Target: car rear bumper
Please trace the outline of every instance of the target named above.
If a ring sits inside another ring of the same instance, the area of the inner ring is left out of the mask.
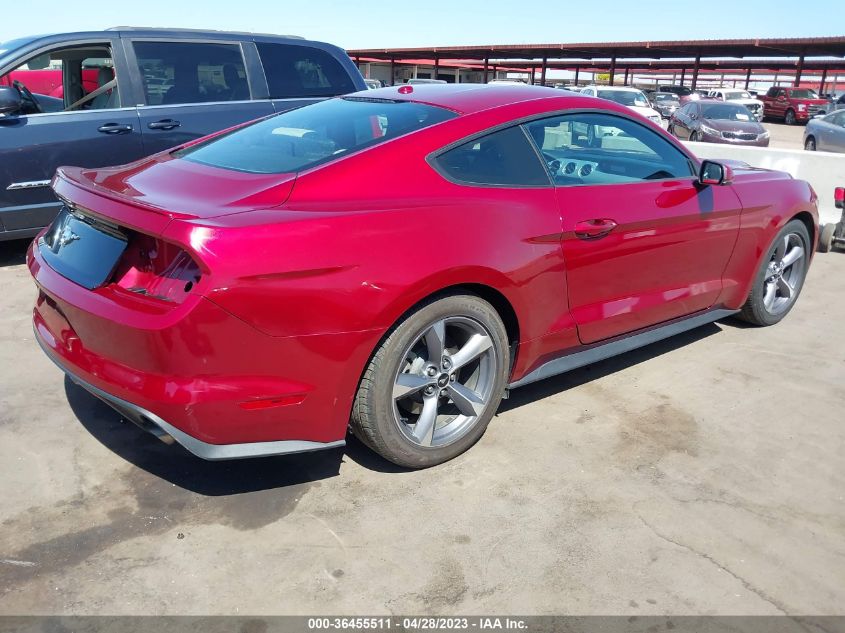
[[[331,442],[318,442],[303,440],[287,440],[243,443],[237,444],[210,444],[182,431],[150,411],[117,397],[82,380],[55,358],[45,345],[36,329],[36,339],[44,352],[76,384],[118,411],[124,418],[168,444],[176,442],[198,457],[211,461],[260,457],[307,452],[343,447],[346,440],[339,440]]]
[[[162,314],[111,302],[106,292],[88,290],[60,276],[43,261],[37,247],[30,247],[27,263],[40,291],[32,314],[36,339],[51,359],[77,383],[124,414],[130,420],[161,437],[170,437],[198,456],[208,459],[225,459],[297,452],[341,446],[344,439],[353,400],[361,370],[381,333],[372,331],[281,337],[267,335],[201,296]]]

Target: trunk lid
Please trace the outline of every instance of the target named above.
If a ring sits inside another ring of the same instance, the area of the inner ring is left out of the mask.
[[[85,169],[77,167],[62,167],[57,171],[54,188],[59,196],[85,206],[85,201],[77,199],[81,190],[121,203],[165,216],[169,219],[209,219],[259,209],[271,208],[283,204],[290,196],[297,174],[256,174],[218,168],[165,155],[157,156],[123,166],[95,169]]]

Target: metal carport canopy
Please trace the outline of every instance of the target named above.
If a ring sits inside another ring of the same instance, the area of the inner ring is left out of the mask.
[[[766,70],[773,70],[770,59],[783,60],[783,71],[790,67],[795,69],[794,85],[800,85],[802,72],[812,64],[828,62],[837,65],[833,67],[819,66],[825,74],[829,70],[838,70],[839,61],[845,57],[845,36],[834,37],[743,39],[594,43],[531,44],[399,48],[389,49],[358,49],[347,52],[356,62],[362,58],[389,61],[393,64],[409,58],[431,57],[434,61],[435,74],[441,60],[484,60],[486,84],[486,69],[489,63],[514,65],[514,60],[524,60],[526,68],[531,68],[532,84],[536,65],[541,68],[541,83],[545,83],[546,71],[551,68],[562,68],[556,60],[568,60],[576,72],[582,67],[573,60],[604,60],[609,74],[609,84],[613,85],[616,72],[621,69],[627,70],[647,67],[648,62],[636,60],[691,60],[682,63],[681,70],[692,67],[692,88],[696,87],[699,71],[705,68],[704,64],[719,64],[706,58],[733,58],[732,67],[745,69],[750,74],[757,61],[745,60],[741,58],[769,58],[764,61]],[[530,60],[541,60],[531,65]],[[661,68],[666,68],[665,63],[660,63]]]
[[[349,55],[353,57],[366,57],[388,61],[409,58],[430,57],[444,59],[487,59],[491,60],[538,59],[597,59],[602,58],[633,59],[673,59],[703,57],[845,57],[845,36],[833,37],[703,40],[632,42],[534,44],[427,47],[349,50]]]

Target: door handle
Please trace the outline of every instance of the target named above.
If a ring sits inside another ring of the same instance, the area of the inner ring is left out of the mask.
[[[128,124],[107,123],[102,125],[98,128],[99,132],[107,134],[120,134],[127,133],[132,131],[132,126]]]
[[[574,231],[578,238],[587,240],[600,238],[605,236],[611,232],[618,224],[612,219],[592,219],[576,223]]]
[[[180,127],[181,125],[180,121],[175,120],[171,119],[165,119],[154,122],[150,122],[147,127],[152,130],[169,130]]]

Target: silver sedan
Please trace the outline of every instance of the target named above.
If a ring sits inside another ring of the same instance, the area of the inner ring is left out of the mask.
[[[805,128],[804,135],[804,149],[810,151],[845,152],[845,110],[837,110],[829,114],[811,119]]]

